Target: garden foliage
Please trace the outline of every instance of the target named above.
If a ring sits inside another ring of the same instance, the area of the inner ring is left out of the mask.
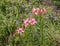
[[[52,1],[54,4],[55,5],[59,8],[60,8],[60,0],[52,0]]]
[[[43,6],[41,5],[39,0],[38,1],[34,0],[0,0],[0,46],[56,46],[57,42],[56,44],[56,40],[55,37],[56,39],[56,34],[59,33],[60,27],[60,19],[59,21],[60,17],[53,13],[50,7],[46,6]]]

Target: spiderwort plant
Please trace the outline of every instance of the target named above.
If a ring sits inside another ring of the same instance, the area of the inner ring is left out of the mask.
[[[9,7],[9,11],[12,11],[13,9],[13,7]]]
[[[49,19],[49,14],[47,14],[46,17],[46,19]]]
[[[29,2],[30,7],[32,4],[32,2]]]
[[[12,13],[9,13],[9,16],[12,16]]]
[[[27,7],[25,7],[25,11],[29,11],[29,8]]]
[[[57,16],[54,16],[54,20],[56,21],[58,19]]]
[[[28,15],[33,16],[33,14],[31,13]]]
[[[23,6],[22,4],[22,8],[25,8],[24,4]]]
[[[16,20],[16,25],[19,25],[21,23],[17,21]]]

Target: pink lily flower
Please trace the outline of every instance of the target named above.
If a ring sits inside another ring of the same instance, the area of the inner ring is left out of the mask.
[[[40,12],[40,14],[44,15],[46,13],[46,9],[44,8],[42,8]]]
[[[28,20],[29,21],[28,17],[25,21],[24,19],[24,24],[26,28],[29,24]]]
[[[32,13],[34,13],[36,15],[38,15],[40,10],[38,9],[40,8],[34,8],[32,9]]]
[[[30,18],[29,23],[32,25],[34,25],[38,22],[34,19],[36,18]]]
[[[24,32],[23,28],[18,28],[20,29],[16,30],[18,34],[20,34],[24,33]]]

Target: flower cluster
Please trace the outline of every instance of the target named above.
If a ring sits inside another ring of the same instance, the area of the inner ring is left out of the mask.
[[[31,26],[36,24],[37,22],[35,18],[30,17],[30,18],[25,19],[23,22],[24,26],[27,27],[30,25],[31,25]],[[46,9],[44,8],[41,9],[41,10],[38,8],[33,8],[32,11],[32,13],[36,15],[40,15],[41,14],[42,15],[46,13]],[[20,34],[24,33],[24,29],[22,28],[18,28],[20,29],[16,30],[18,34]]]
[[[24,20],[24,24],[26,28],[29,24],[31,25],[34,25],[38,22],[34,19],[36,18],[26,18],[28,19]]]
[[[46,13],[46,9],[44,8],[41,9],[41,10],[38,8],[33,8],[32,10],[32,14],[33,13],[36,15],[42,15]]]
[[[34,19],[36,18],[26,18],[28,19],[24,20],[24,26],[27,27],[30,23],[30,25],[34,25],[38,22]],[[20,34],[24,33],[24,29],[22,28],[20,28],[15,31],[19,34]],[[15,34],[16,33],[12,34],[15,35]]]

